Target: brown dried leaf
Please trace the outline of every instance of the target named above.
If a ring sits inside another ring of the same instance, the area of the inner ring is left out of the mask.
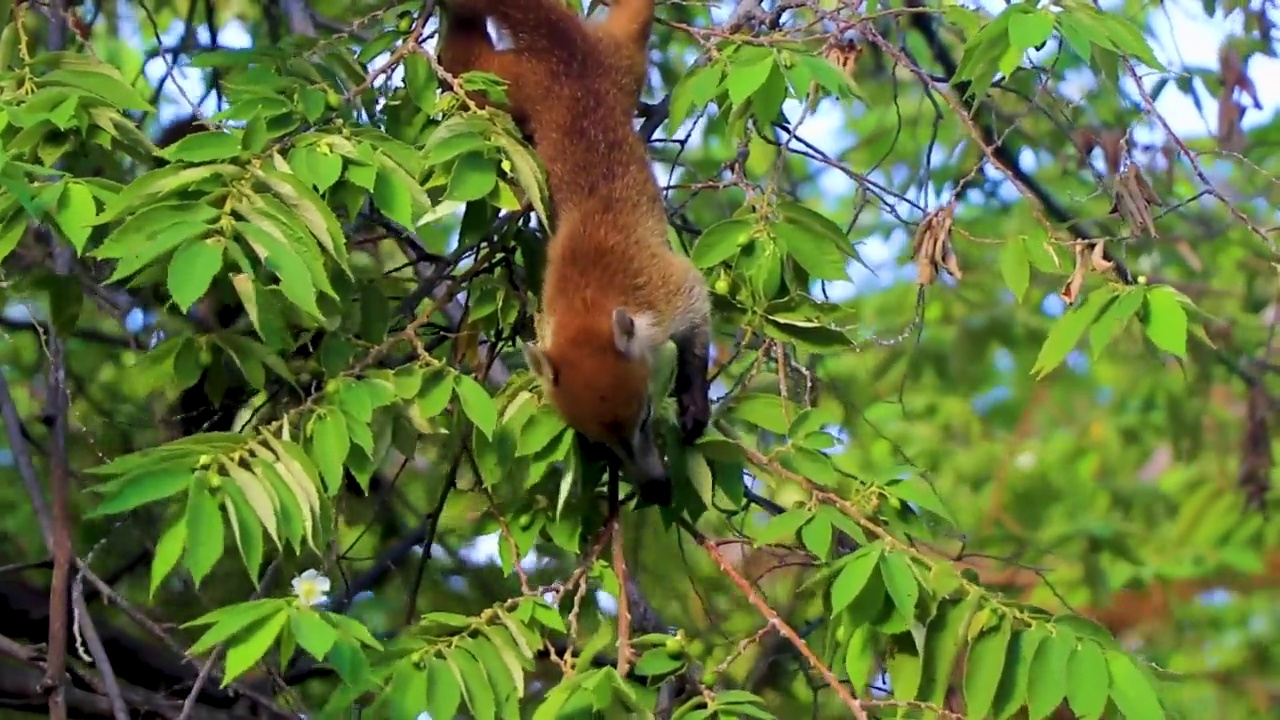
[[[959,266],[952,242],[948,238],[944,243],[944,249],[942,261],[943,267],[957,280],[961,280],[963,276],[963,272]]]
[[[862,53],[864,48],[851,40],[830,42],[823,50],[824,57],[834,65],[850,76],[854,74],[858,59]]]
[[[1219,98],[1218,109],[1218,144],[1220,149],[1227,152],[1239,153],[1243,151],[1245,138],[1242,126],[1242,120],[1246,107],[1232,99],[1228,91],[1224,89],[1223,95]]]
[[[1086,269],[1085,259],[1087,254],[1087,245],[1080,244],[1075,247],[1075,255],[1076,265],[1070,277],[1059,294],[1066,304],[1071,305],[1077,300],[1084,281]]]
[[[1114,188],[1115,195],[1111,213],[1119,215],[1129,226],[1135,235],[1144,233],[1155,239],[1156,234],[1151,207],[1160,205],[1161,201],[1151,188],[1136,163],[1130,163],[1116,180]]]
[[[1115,267],[1115,263],[1107,258],[1104,241],[1100,241],[1093,244],[1090,256],[1092,268],[1095,272],[1102,273],[1108,272]]]
[[[1220,77],[1223,83],[1223,94],[1227,97],[1231,97],[1235,89],[1239,89],[1251,98],[1256,109],[1261,109],[1261,105],[1256,88],[1245,67],[1245,62],[1241,57],[1235,47],[1230,44],[1224,44],[1220,51]]]
[[[1113,129],[1107,129],[1100,135],[1097,145],[1102,148],[1108,172],[1113,176],[1119,172],[1124,155],[1127,132],[1123,130]]]
[[[1239,86],[1241,78],[1245,75],[1243,62],[1238,52],[1230,42],[1226,42],[1222,46],[1219,53],[1220,71],[1220,78],[1223,84],[1225,92],[1229,93]]]
[[[931,285],[937,277],[940,269],[945,268],[957,281],[963,277],[950,240],[953,223],[954,205],[949,205],[933,212],[922,221],[913,240],[912,251],[918,270],[918,284]]]
[[[1077,129],[1073,134],[1072,139],[1078,151],[1078,167],[1083,168],[1087,165],[1089,156],[1092,152],[1094,148],[1098,147],[1098,139],[1093,129],[1085,127]]]

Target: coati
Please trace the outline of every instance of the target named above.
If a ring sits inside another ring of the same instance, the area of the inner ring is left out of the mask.
[[[668,246],[666,211],[643,144],[631,122],[646,68],[646,47],[653,22],[653,0],[615,0],[605,21],[592,25],[556,0],[444,0],[445,24],[439,51],[441,66],[452,75],[479,69],[508,81],[509,111],[531,138],[544,167],[556,217],[547,255],[536,341],[524,344],[524,357],[565,422],[588,439],[608,446],[629,469],[643,501],[669,506],[673,488],[654,439],[649,388],[652,351],[671,338],[677,349],[675,392],[682,440],[689,445],[703,434],[709,421],[709,295],[702,273]],[[491,18],[511,37],[511,49],[497,50],[485,27]]]

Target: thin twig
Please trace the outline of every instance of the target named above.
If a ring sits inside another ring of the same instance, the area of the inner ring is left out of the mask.
[[[628,586],[630,583],[623,550],[623,535],[620,514],[615,513],[611,521],[614,527],[612,535],[612,559],[616,576],[619,582],[618,609],[617,673],[625,678],[629,673],[634,654],[630,641],[632,620],[629,600],[631,593]]]
[[[185,700],[180,714],[177,720],[191,720],[192,714],[195,711],[198,699],[222,651],[222,647],[220,644],[210,655],[202,667],[192,688]],[[268,568],[257,590],[251,596],[251,600],[259,599],[271,583],[280,564],[277,558]]]
[[[106,695],[110,701],[112,713],[115,720],[130,720],[130,715],[122,695],[115,673],[85,601],[83,590],[83,572],[79,572],[73,586],[73,594],[72,601],[80,631],[95,665],[99,670]]]
[[[807,644],[754,589],[751,585],[720,552],[715,542],[690,527],[685,529],[693,531],[699,543],[708,553],[724,574],[731,580],[772,627],[789,640],[792,644],[838,695],[856,720],[867,720],[868,716],[860,701],[839,681],[830,668],[821,661]]]

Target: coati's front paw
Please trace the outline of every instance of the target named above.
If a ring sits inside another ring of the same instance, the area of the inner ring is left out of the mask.
[[[648,505],[662,507],[670,507],[673,502],[674,487],[669,477],[645,480],[639,483],[636,488],[640,505]]]
[[[710,416],[710,403],[707,393],[690,390],[683,393],[677,397],[678,415],[678,423],[684,445],[691,445],[701,437],[709,424]]]

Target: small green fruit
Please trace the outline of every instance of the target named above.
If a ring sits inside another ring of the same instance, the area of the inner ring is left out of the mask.
[[[396,30],[401,33],[407,33],[413,29],[414,19],[412,12],[406,11],[401,13],[398,17],[396,25]]]
[[[692,658],[701,659],[705,657],[707,650],[706,643],[699,639],[696,638],[688,643],[688,653]]]
[[[677,636],[668,638],[665,643],[664,648],[667,655],[673,659],[679,659],[684,657],[685,651],[685,643],[683,639]]]
[[[342,95],[332,89],[328,89],[325,94],[325,98],[326,106],[331,110],[336,110],[342,108],[343,99]]]

